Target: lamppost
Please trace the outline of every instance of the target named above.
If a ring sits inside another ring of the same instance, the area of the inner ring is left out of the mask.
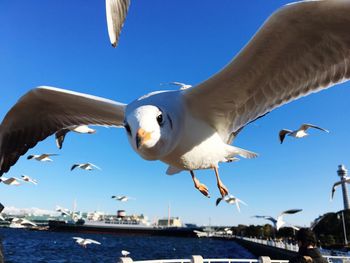
[[[336,184],[341,184],[342,188],[343,198],[344,208],[345,210],[349,210],[350,208],[348,195],[347,186],[347,181],[348,177],[347,176],[347,172],[348,172],[344,165],[339,165],[338,168],[337,173],[338,175],[341,179],[341,181]]]
[[[344,238],[344,243],[347,247],[348,244],[347,235],[345,221],[344,215],[344,211],[345,210],[341,211],[342,219],[343,230]],[[340,213],[338,213],[337,216],[338,219],[340,219]]]

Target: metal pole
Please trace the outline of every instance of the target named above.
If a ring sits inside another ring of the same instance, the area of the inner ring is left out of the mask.
[[[347,236],[345,222],[344,215],[344,211],[342,211],[342,219],[343,227],[344,237],[344,241],[345,245],[348,245]]]
[[[342,186],[343,199],[344,205],[344,210],[346,210],[350,209],[348,193],[347,188],[347,184],[345,180],[346,180],[347,174],[347,170],[344,165],[340,165],[339,164],[337,173],[340,178],[341,178]]]

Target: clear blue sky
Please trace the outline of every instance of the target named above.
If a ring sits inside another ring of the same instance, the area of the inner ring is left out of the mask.
[[[113,213],[118,209],[124,209],[129,213],[144,213],[152,219],[166,216],[169,202],[172,215],[181,217],[183,221],[189,223],[208,224],[209,218],[214,225],[261,224],[265,222],[250,217],[257,214],[276,215],[285,209],[302,208],[304,212],[285,218],[290,222],[301,225],[308,225],[314,218],[323,213],[342,209],[341,190],[337,191],[333,203],[329,201],[331,186],[338,178],[336,174],[337,165],[343,163],[350,167],[349,114],[350,84],[346,83],[285,105],[245,128],[236,141],[234,145],[260,153],[259,158],[220,165],[221,178],[232,193],[246,202],[249,206],[242,206],[241,213],[225,203],[215,208],[215,200],[219,196],[213,171],[197,171],[198,178],[209,187],[212,198],[206,199],[194,187],[189,173],[185,172],[170,177],[165,175],[166,165],[158,161],[145,161],[132,150],[122,129],[99,128],[96,135],[68,134],[62,151],[57,149],[53,137],[46,138],[27,154],[60,153],[51,164],[29,161],[23,156],[6,176],[18,176],[26,174],[38,180],[40,184],[15,187],[0,185],[0,201],[7,206],[53,209],[56,204],[70,208],[76,198],[79,210],[87,211],[100,210]],[[0,105],[1,119],[19,97],[32,88],[41,85],[49,85],[104,97],[127,103],[149,92],[166,88],[159,83],[179,81],[194,85],[206,79],[219,70],[243,47],[271,13],[289,1],[175,0],[132,1],[117,50],[110,46],[107,32],[104,1],[47,1],[43,0],[31,1],[10,0],[0,2],[0,84],[1,88]],[[282,146],[278,141],[278,131],[282,128],[296,129],[304,122],[315,124],[330,130],[329,135],[313,129],[310,136],[299,141],[288,137]],[[70,166],[76,162],[92,162],[101,167],[102,171],[70,171]],[[137,198],[127,203],[117,203],[109,197],[117,194],[125,194]]]

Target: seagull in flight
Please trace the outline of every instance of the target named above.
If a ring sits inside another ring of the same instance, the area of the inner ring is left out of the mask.
[[[245,202],[232,195],[228,195],[224,197],[221,197],[217,198],[216,202],[216,206],[218,206],[221,201],[223,200],[229,204],[236,204],[237,209],[240,213],[240,208],[239,203],[241,203],[245,205],[248,205]]]
[[[62,213],[60,214],[69,216],[73,213],[68,209],[64,208],[57,205],[56,206],[56,211]]]
[[[130,6],[130,0],[106,0],[106,13],[108,32],[110,40],[111,43],[114,48],[118,45],[120,33],[125,21],[129,6]]]
[[[235,139],[246,125],[287,103],[297,99],[333,86],[350,78],[350,1],[334,0],[332,1],[303,1],[285,6],[273,13],[253,37],[226,67],[198,85],[184,90],[173,90],[152,92],[126,104],[103,98],[53,87],[42,86],[31,90],[22,96],[6,115],[0,126],[0,175],[8,171],[27,150],[33,147],[40,141],[62,129],[75,125],[94,125],[122,127],[131,146],[145,160],[159,160],[168,164],[167,175],[175,174],[186,170],[191,174],[195,187],[204,195],[209,196],[209,189],[195,177],[194,171],[204,169],[214,169],[218,188],[222,197],[230,193],[220,178],[218,167],[219,163],[227,162],[234,157],[254,158],[258,154],[233,145]]]
[[[60,149],[62,148],[65,137],[68,132],[72,131],[78,133],[87,134],[91,134],[96,133],[96,130],[93,129],[86,125],[76,125],[66,128],[64,128],[55,133],[56,143],[57,147]]]
[[[125,202],[129,200],[130,199],[134,199],[134,198],[126,196],[114,196],[114,195],[110,198],[114,199],[118,201]]]
[[[192,85],[187,84],[179,82],[171,82],[168,84],[179,86],[180,88],[180,90],[184,90],[192,87]]]
[[[0,178],[0,182],[4,182],[2,183],[9,185],[13,185],[17,186],[21,184],[20,181],[20,179],[15,177],[12,177],[8,178],[3,176]]]
[[[22,181],[23,181],[34,184],[35,185],[37,185],[38,184],[36,180],[26,175],[21,175],[21,177]]]
[[[27,156],[27,159],[30,160],[32,159],[43,162],[49,162],[54,161],[48,157],[52,156],[56,156],[59,154],[41,154],[39,155],[31,155]]]
[[[122,256],[126,257],[127,256],[131,253],[130,252],[125,250],[122,250],[121,252]]]
[[[283,220],[283,216],[286,214],[294,214],[299,212],[303,210],[301,209],[290,209],[292,210],[287,210],[278,215],[277,219],[271,216],[266,216],[256,215],[252,217],[258,218],[262,218],[271,221],[276,229],[277,229],[277,232],[280,228],[288,226],[286,225],[288,224]],[[289,226],[296,230],[298,230],[300,229],[292,225],[288,225]]]
[[[11,224],[15,224],[25,226],[29,226],[27,225],[34,226],[38,226],[33,222],[24,218],[18,218],[16,217],[12,219]],[[10,226],[11,228],[11,225]]]
[[[75,168],[79,168],[81,169],[90,171],[96,169],[100,170],[102,169],[97,166],[91,163],[82,163],[80,164],[73,164],[71,168],[71,171],[75,169]]]
[[[336,188],[342,184],[343,182],[344,181],[340,181],[333,184],[335,185],[332,186],[331,195],[330,201],[331,200],[332,202],[334,195],[334,194],[336,190]],[[350,177],[345,177],[344,179],[345,183],[350,183]]]
[[[329,131],[325,129],[318,126],[316,126],[312,124],[302,124],[299,129],[292,131],[293,130],[283,129],[279,132],[279,137],[281,145],[282,144],[284,140],[286,135],[297,138],[302,138],[308,135],[309,134],[305,132],[310,128],[313,128],[329,133]]]
[[[101,245],[101,243],[95,240],[91,239],[86,239],[79,237],[73,237],[73,239],[75,239],[78,244],[83,247],[86,248],[88,244],[94,244]]]

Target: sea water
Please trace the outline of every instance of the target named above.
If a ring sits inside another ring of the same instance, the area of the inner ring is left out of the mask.
[[[185,258],[189,259],[193,255],[200,255],[204,258],[255,258],[250,252],[231,240],[221,240],[205,238],[191,238],[169,237],[119,235],[109,234],[81,233],[41,231],[37,231],[22,229],[0,228],[0,234],[5,262],[21,263],[40,262],[60,263],[67,262],[117,262],[121,256],[121,250],[126,250],[130,252],[130,257],[134,260],[167,259]],[[85,248],[78,245],[72,237],[80,237],[93,239],[101,243],[101,245],[90,244]]]

